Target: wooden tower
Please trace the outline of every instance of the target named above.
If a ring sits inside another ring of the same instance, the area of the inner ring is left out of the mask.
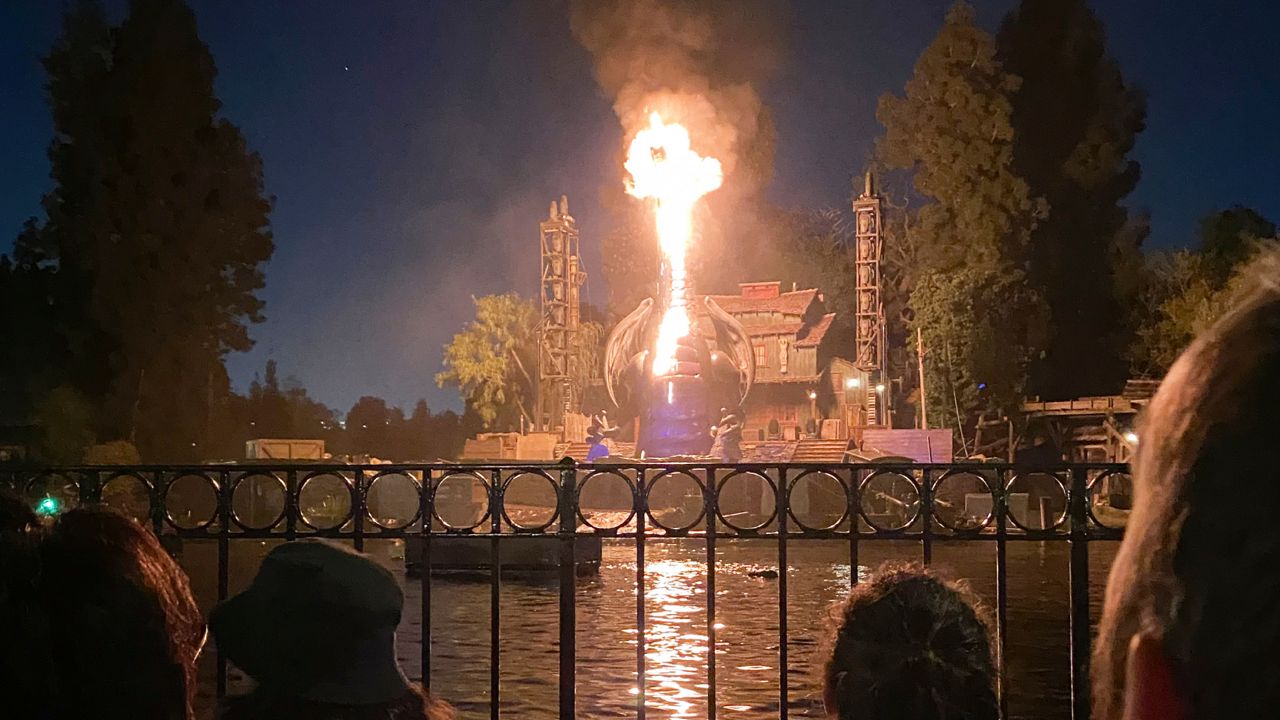
[[[876,192],[872,172],[866,171],[863,190],[852,202],[855,222],[856,261],[855,306],[855,364],[864,375],[864,383],[868,425],[889,426],[889,389],[885,364],[886,327],[881,296],[882,224],[882,200]]]
[[[548,218],[540,222],[540,308],[538,386],[535,414],[536,431],[563,431],[567,413],[578,413],[581,397],[574,379],[579,376],[576,360],[577,335],[580,322],[580,289],[586,278],[579,252],[579,235],[574,218],[569,214],[567,198],[563,195],[558,202],[551,202]]]

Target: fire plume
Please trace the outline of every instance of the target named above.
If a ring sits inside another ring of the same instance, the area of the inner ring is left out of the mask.
[[[637,198],[655,200],[655,220],[660,249],[670,272],[669,299],[659,327],[652,369],[654,376],[668,375],[675,369],[677,342],[691,333],[686,257],[693,233],[693,209],[700,197],[722,186],[723,176],[720,160],[701,156],[692,150],[688,130],[679,123],[665,123],[657,112],[651,114],[649,126],[639,131],[630,144],[624,167],[629,174],[626,184],[627,193]]]

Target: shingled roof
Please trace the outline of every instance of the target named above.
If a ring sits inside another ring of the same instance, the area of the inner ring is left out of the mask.
[[[827,313],[802,336],[797,336],[796,347],[815,347],[820,345],[823,339],[832,326],[836,315],[835,313]]]
[[[731,314],[758,312],[773,312],[802,317],[818,296],[817,288],[781,293],[774,297],[745,297],[741,295],[709,295],[722,309]]]
[[[793,320],[785,322],[765,323],[744,323],[743,328],[749,336],[754,338],[780,335],[795,336],[806,328],[802,320]],[[714,336],[715,330],[708,313],[701,312],[696,317],[696,322],[701,333],[708,338]],[[815,328],[822,323],[817,323]],[[809,335],[813,332],[811,328]]]

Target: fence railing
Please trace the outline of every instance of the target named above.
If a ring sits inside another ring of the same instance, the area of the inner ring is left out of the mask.
[[[931,563],[935,541],[995,544],[995,622],[1001,716],[1008,716],[1005,673],[1008,621],[1007,544],[1025,540],[1069,543],[1070,690],[1073,720],[1088,719],[1089,597],[1089,541],[1120,539],[1132,487],[1126,465],[1100,464],[1027,467],[1003,464],[576,464],[568,461],[558,464],[430,465],[374,465],[264,464],[184,466],[0,468],[0,486],[9,486],[49,513],[79,503],[106,503],[137,517],[159,534],[217,542],[217,600],[228,596],[230,542],[242,539],[325,537],[348,541],[361,550],[367,540],[406,539],[421,585],[421,681],[431,686],[431,589],[437,569],[469,570],[487,576],[490,589],[490,717],[500,718],[501,573],[493,570],[514,561],[501,550],[536,537],[556,550],[535,560],[559,582],[559,718],[573,720],[576,706],[576,574],[593,559],[582,543],[602,538],[633,541],[636,555],[636,717],[645,720],[646,543],[656,538],[683,537],[705,540],[706,715],[716,717],[716,546],[721,541],[751,541],[777,544],[778,718],[788,718],[788,545],[815,540],[847,542],[850,584],[858,582],[859,550],[862,543],[906,539],[919,543],[921,561]],[[226,693],[226,662],[218,658],[217,695]],[[454,550],[468,544],[464,560]]]

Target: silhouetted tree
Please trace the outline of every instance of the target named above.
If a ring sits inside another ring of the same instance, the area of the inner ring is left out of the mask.
[[[932,201],[920,207],[914,219],[920,260],[928,269],[945,271],[963,265],[996,269],[1020,264],[1026,260],[1029,237],[1043,208],[1013,167],[1012,97],[1019,85],[1018,78],[1005,71],[996,58],[994,38],[974,24],[973,8],[960,1],[951,7],[942,29],[920,57],[902,98],[889,93],[881,97],[876,115],[886,131],[876,144],[876,153],[887,168],[911,169],[916,192]]]
[[[0,256],[0,321],[0,424],[24,424],[31,421],[37,404],[54,388],[71,384],[66,373],[69,351],[64,333],[66,303],[62,292],[65,287],[52,264],[41,253],[37,243],[31,240],[40,232],[34,220],[29,220],[23,230],[23,239],[16,245],[14,257]],[[92,432],[92,418],[88,417],[88,430]]]
[[[1238,205],[1213,213],[1201,220],[1198,250],[1203,259],[1205,279],[1212,287],[1219,288],[1224,285],[1240,265],[1257,253],[1258,241],[1273,239],[1277,236],[1277,228],[1275,224],[1252,209]]]
[[[353,453],[383,456],[388,446],[389,426],[391,422],[391,410],[383,399],[365,395],[359,399],[346,414],[346,429],[349,445]]]
[[[285,380],[283,393],[288,411],[291,436],[296,437],[325,438],[332,429],[337,426],[336,412],[324,404],[311,398],[306,390],[296,378],[290,377]]]
[[[67,13],[62,34],[45,62],[56,136],[50,151],[54,188],[43,201],[47,219],[39,231],[20,238],[20,252],[40,250],[56,265],[67,319],[65,341],[70,349],[65,376],[95,407],[99,439],[135,438],[145,459],[194,459],[209,428],[223,356],[251,347],[246,325],[261,320],[261,267],[273,250],[268,224],[270,202],[263,194],[260,159],[246,149],[240,130],[218,115],[220,106],[213,92],[215,64],[197,33],[194,15],[182,0],[133,0],[122,26],[111,30],[97,2],[77,2]]]
[[[1128,157],[1137,135],[1145,126],[1145,98],[1124,78],[1116,61],[1107,53],[1103,26],[1084,0],[1024,0],[1005,18],[998,35],[999,59],[1007,71],[1023,79],[1013,97],[1013,168],[1026,181],[1032,195],[1046,199],[1050,210],[1030,234],[1029,280],[1044,293],[1053,330],[1043,359],[1033,365],[1032,392],[1054,399],[1118,392],[1126,374],[1124,352],[1131,335],[1124,321],[1126,308],[1132,301],[1141,259],[1138,249],[1147,232],[1145,217],[1132,217],[1121,202],[1133,190],[1141,173],[1137,162]],[[1088,362],[1080,361],[1087,347]]]
[[[279,385],[276,362],[268,359],[265,369],[263,379],[259,380],[256,376],[249,388],[245,406],[249,426],[248,431],[251,438],[284,438],[293,437],[294,428],[288,401]]]
[[[60,385],[43,397],[36,407],[35,418],[44,432],[40,451],[41,457],[50,462],[64,464],[75,464],[83,461],[85,451],[95,443],[91,426],[92,408],[84,397],[76,390]]]

